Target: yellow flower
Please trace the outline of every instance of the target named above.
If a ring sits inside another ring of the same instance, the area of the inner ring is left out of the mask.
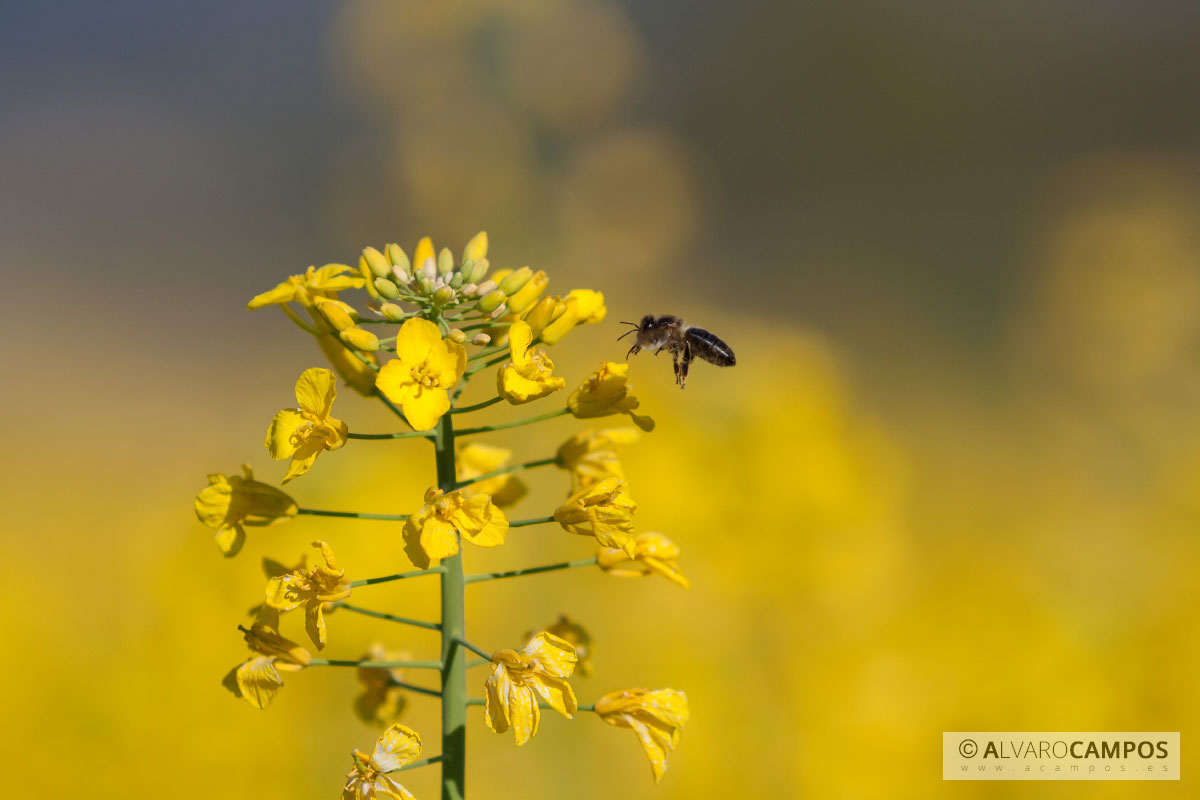
[[[572,481],[572,491],[576,492],[606,478],[613,477],[624,481],[625,474],[617,456],[617,448],[637,441],[642,435],[635,428],[614,428],[600,431],[589,429],[575,435],[563,443],[557,451],[557,466],[570,472]]]
[[[246,643],[257,655],[234,668],[223,679],[222,684],[237,697],[244,699],[256,708],[266,709],[284,684],[280,672],[299,671],[311,662],[311,654],[303,647],[281,636],[278,632],[278,611],[263,606],[259,612],[257,619],[249,630],[243,629]]]
[[[366,724],[379,727],[390,725],[398,720],[406,708],[407,698],[405,691],[397,682],[403,681],[404,671],[398,668],[370,668],[358,667],[357,672],[358,680],[364,685],[363,692],[354,701],[355,714]],[[387,651],[382,644],[377,642],[370,645],[361,660],[378,661],[408,660],[408,653],[395,653]]]
[[[388,775],[417,760],[421,752],[422,744],[418,733],[401,724],[397,723],[388,727],[379,738],[371,756],[357,750],[353,751],[354,768],[348,773],[342,796],[343,800],[375,800],[380,797],[389,800],[416,800],[410,791]]]
[[[326,298],[335,299],[339,291],[363,287],[366,281],[362,278],[343,274],[353,271],[348,265],[332,263],[320,267],[310,266],[304,274],[292,276],[272,289],[256,296],[246,305],[249,311],[269,305],[281,305],[295,301],[308,308],[315,305],[317,298]]]
[[[396,338],[396,358],[384,364],[376,379],[376,386],[389,400],[401,406],[407,420],[415,431],[431,430],[450,407],[448,392],[462,377],[466,364],[466,351],[461,345],[448,338],[443,338],[437,325],[427,320],[414,318],[403,323]]]
[[[600,322],[605,318],[607,311],[602,293],[590,290],[572,290],[563,301],[564,309],[541,331],[541,339],[548,344],[556,343],[569,332],[579,325]]]
[[[336,300],[339,291],[364,287],[365,281],[362,277],[342,274],[353,270],[348,266],[341,264],[328,264],[318,268],[311,265],[303,275],[293,275],[273,289],[257,296],[248,303],[247,309],[251,310],[271,305],[278,305],[299,325],[309,330],[315,329],[318,345],[326,357],[351,388],[363,395],[371,395],[374,390],[375,371],[344,347],[335,334],[335,329],[317,306],[321,299]],[[311,326],[305,324],[287,304],[295,301],[306,310],[312,321]],[[366,353],[361,355],[370,365],[375,363],[374,354]]]
[[[610,548],[602,549],[598,555],[598,564],[603,571],[616,575],[642,577],[652,574],[657,574],[684,588],[690,588],[689,580],[677,569],[676,562],[680,554],[680,548],[671,540],[662,534],[653,532],[642,532],[634,538],[633,554],[629,554],[624,549]]]
[[[469,496],[461,490],[444,493],[435,487],[425,492],[425,506],[406,520],[404,528],[405,550],[413,564],[421,568],[427,568],[433,559],[443,559],[459,552],[458,534],[477,546],[492,547],[504,544],[509,525],[508,520],[487,494],[477,493]]]
[[[328,642],[323,605],[344,599],[351,594],[351,585],[343,569],[337,568],[331,549],[324,541],[313,541],[312,546],[320,549],[325,565],[316,565],[305,570],[297,570],[269,580],[266,589],[266,604],[275,610],[285,612],[304,606],[306,610],[306,631],[319,650]]]
[[[603,547],[620,548],[632,555],[634,551],[633,524],[632,517],[638,507],[625,491],[626,483],[615,478],[607,478],[578,491],[554,512],[554,518],[568,532],[580,535],[593,536]]]
[[[567,680],[572,673],[577,659],[574,648],[566,641],[550,633],[542,632],[533,637],[521,651],[500,650],[492,656],[493,670],[485,684],[486,696],[485,722],[493,732],[502,733],[512,727],[516,744],[523,745],[536,733],[540,719],[539,696],[552,708],[570,720],[577,709],[577,700]]]
[[[289,520],[297,514],[297,505],[291,497],[276,488],[254,480],[250,465],[243,465],[244,476],[217,474],[208,475],[209,486],[196,495],[194,503],[195,513],[203,524],[218,531],[215,539],[220,551],[230,558],[238,553],[245,540],[244,526],[268,526]]]
[[[552,634],[564,640],[574,647],[577,658],[576,671],[583,677],[590,677],[593,672],[593,665],[591,661],[593,650],[591,635],[584,627],[573,621],[565,615],[560,615],[554,624],[543,629],[544,632]],[[532,639],[536,632],[530,631],[525,634],[526,641]]]
[[[571,395],[567,404],[576,418],[601,417],[616,414],[627,413],[638,427],[645,431],[653,430],[654,422],[651,418],[635,414],[633,410],[639,407],[639,401],[633,394],[627,382],[628,363],[604,362],[600,368],[587,377]]]
[[[339,449],[346,443],[348,430],[346,423],[330,416],[332,405],[336,397],[336,382],[332,371],[321,368],[310,368],[301,375],[295,386],[295,393],[299,408],[282,409],[274,417],[266,434],[265,444],[274,460],[292,459],[283,483],[307,472],[322,451]]]
[[[683,692],[670,689],[649,690],[645,689],[629,689],[608,694],[597,700],[594,707],[596,713],[606,722],[615,726],[633,729],[650,761],[655,781],[659,783],[668,766],[666,760],[669,752],[678,745],[682,728],[689,718],[687,698]]]
[[[530,325],[519,320],[511,325],[509,332],[510,361],[500,366],[497,376],[497,389],[499,394],[512,404],[522,404],[548,395],[563,388],[565,384],[564,378],[552,376],[553,363],[545,352],[531,349],[533,337]]]
[[[469,480],[497,469],[505,465],[511,455],[511,451],[497,447],[475,443],[466,444],[460,441],[456,447],[457,477],[459,481]],[[495,505],[502,508],[513,505],[525,496],[527,489],[525,485],[515,474],[509,473],[474,483],[465,489],[468,496],[479,493],[489,495]]]

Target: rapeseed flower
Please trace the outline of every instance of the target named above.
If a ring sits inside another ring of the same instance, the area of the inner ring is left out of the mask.
[[[617,448],[637,441],[642,436],[636,428],[614,428],[603,430],[589,429],[571,437],[558,448],[556,465],[570,473],[573,493],[607,478],[625,479],[625,474],[618,457]]]
[[[446,558],[459,552],[459,535],[477,546],[490,547],[502,545],[505,541],[509,525],[508,520],[487,494],[479,493],[468,495],[462,490],[445,493],[435,487],[425,492],[425,505],[405,521],[404,529],[405,551],[415,566],[427,568],[432,560]]]
[[[376,800],[381,797],[390,800],[415,800],[413,794],[387,774],[399,770],[419,757],[422,747],[419,735],[411,729],[397,722],[387,729],[379,738],[370,756],[357,750],[353,751],[354,768],[347,774],[342,796],[343,800]]]
[[[336,450],[346,445],[348,430],[346,423],[331,416],[331,409],[336,396],[336,381],[330,369],[310,368],[301,375],[295,386],[295,395],[299,407],[280,410],[272,420],[264,441],[274,460],[292,459],[283,483],[305,474],[322,452]]]
[[[589,375],[569,397],[568,405],[573,415],[578,418],[602,417],[617,414],[628,414],[635,425],[645,431],[654,429],[654,421],[649,417],[634,413],[640,402],[633,394],[627,380],[628,363],[604,362],[599,369]]]
[[[477,443],[468,444],[460,442],[456,447],[456,473],[459,481],[467,481],[496,470],[504,466],[511,456],[511,450]],[[489,495],[496,506],[503,508],[513,505],[525,496],[527,489],[524,483],[516,474],[508,473],[470,484],[465,490],[468,495],[480,493]]]
[[[579,535],[592,536],[604,547],[623,549],[631,556],[634,552],[633,517],[638,505],[628,496],[625,483],[615,478],[608,478],[583,488],[574,494],[555,510],[553,517],[566,531]]]
[[[689,718],[689,711],[685,692],[670,689],[629,689],[608,694],[597,700],[594,706],[595,712],[606,722],[615,726],[632,728],[649,759],[656,784],[660,782],[667,767],[667,755],[679,742],[682,728]]]
[[[690,588],[690,581],[677,569],[676,562],[680,554],[680,548],[671,540],[662,534],[653,532],[643,532],[634,537],[632,554],[623,549],[613,548],[602,549],[598,555],[598,564],[602,570],[615,575],[642,577],[652,574],[657,574],[684,588]]]
[[[319,650],[327,644],[327,634],[323,605],[344,599],[351,594],[351,584],[343,569],[337,567],[331,549],[324,541],[313,541],[311,546],[319,548],[326,565],[315,565],[306,569],[299,569],[269,580],[266,589],[266,604],[277,611],[286,612],[304,606],[306,614],[306,632]]]
[[[208,479],[209,486],[196,495],[194,503],[195,513],[202,523],[218,530],[215,539],[218,547],[225,556],[232,557],[240,551],[245,539],[245,527],[269,526],[288,521],[296,515],[298,506],[290,496],[276,488],[255,480],[250,466],[243,464],[243,475],[209,474]]]
[[[511,360],[501,365],[497,374],[497,390],[499,395],[513,405],[522,404],[548,395],[563,388],[566,382],[563,378],[553,376],[553,363],[546,353],[532,348],[533,335],[530,326],[519,319],[510,326],[508,341]]]
[[[443,338],[437,325],[425,319],[413,318],[403,323],[395,341],[396,358],[384,364],[376,379],[376,386],[387,398],[401,407],[408,422],[415,431],[431,430],[450,408],[449,390],[461,379],[466,367],[466,351],[461,345],[448,338]]]
[[[493,670],[485,684],[485,723],[493,732],[502,733],[512,728],[516,745],[523,745],[536,733],[540,718],[539,697],[560,714],[570,720],[577,709],[577,700],[567,680],[571,675],[577,660],[574,648],[566,641],[550,633],[542,632],[533,637],[521,651],[505,650],[496,652],[492,658]]]

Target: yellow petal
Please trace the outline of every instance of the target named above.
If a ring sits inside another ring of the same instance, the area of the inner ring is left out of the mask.
[[[442,416],[450,410],[451,403],[446,389],[417,386],[400,403],[405,416],[412,428],[417,431],[423,431],[430,430],[435,427]]]
[[[336,396],[336,381],[332,371],[322,368],[309,368],[302,373],[295,386],[295,394],[300,408],[314,414],[320,419],[325,420],[329,415]]]
[[[446,558],[458,552],[458,545],[454,526],[431,515],[418,514],[406,520],[404,530],[405,552],[415,566],[423,569],[428,567],[433,559]]]
[[[310,422],[296,409],[283,409],[276,414],[270,425],[264,442],[273,459],[280,460],[292,457],[301,446],[301,432],[310,427]]]
[[[327,633],[323,610],[323,602],[318,599],[313,599],[306,605],[306,632],[319,651],[327,644]]]
[[[421,739],[415,731],[397,722],[391,726],[379,737],[370,760],[382,771],[387,772],[395,771],[417,759],[422,749]]]
[[[221,552],[227,557],[235,557],[245,543],[245,532],[241,525],[235,523],[221,528],[215,536],[216,543]]]
[[[306,602],[312,593],[305,590],[306,578],[292,573],[268,580],[265,600],[268,606],[276,610],[285,612],[293,610]]]
[[[284,684],[275,667],[274,657],[260,656],[245,662],[236,669],[236,683],[241,697],[259,709],[266,709]]]
[[[519,367],[525,366],[529,361],[527,353],[533,339],[532,329],[526,322],[519,320],[511,324],[509,331],[509,346],[510,354],[513,364]]]
[[[441,344],[443,338],[437,324],[421,318],[413,318],[404,322],[397,334],[395,345],[397,358],[407,365],[417,365],[426,361],[432,348]]]
[[[429,236],[420,239],[415,249],[412,264],[414,272],[418,272],[422,270],[427,260],[435,259],[435,252],[433,244]]]
[[[298,286],[290,281],[285,281],[274,288],[255,297],[247,304],[247,310],[252,310],[270,305],[287,303],[295,298]]]

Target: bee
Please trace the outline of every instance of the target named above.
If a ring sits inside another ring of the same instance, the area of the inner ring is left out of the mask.
[[[673,354],[676,384],[684,389],[692,357],[698,357],[715,365],[723,367],[736,365],[736,359],[732,349],[723,340],[706,330],[686,324],[683,319],[672,315],[655,316],[648,314],[639,323],[621,322],[634,328],[618,337],[618,341],[629,335],[636,334],[636,340],[627,353],[626,359],[644,349],[657,355],[664,348]]]

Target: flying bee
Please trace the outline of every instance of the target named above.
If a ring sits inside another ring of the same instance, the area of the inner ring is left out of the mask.
[[[673,354],[675,376],[677,385],[684,389],[692,357],[697,357],[721,367],[736,365],[736,359],[732,350],[723,340],[706,330],[686,324],[683,319],[672,315],[655,316],[647,314],[643,317],[640,323],[621,322],[634,328],[618,337],[618,341],[629,335],[636,334],[636,339],[627,354],[626,358],[643,350],[657,354],[664,348]]]

